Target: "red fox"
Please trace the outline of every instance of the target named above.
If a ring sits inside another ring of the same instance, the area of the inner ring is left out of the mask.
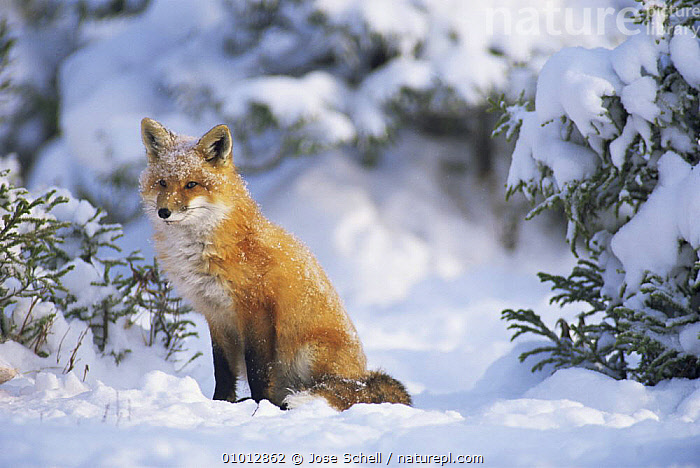
[[[154,120],[145,117],[141,123],[142,140],[146,148],[148,163],[140,178],[140,188],[146,214],[153,222],[156,253],[167,275],[181,293],[207,320],[212,340],[215,383],[214,399],[237,402],[236,383],[239,372],[245,371],[252,398],[257,401],[266,399],[283,408],[292,408],[313,397],[324,397],[335,409],[344,410],[356,403],[394,403],[411,404],[411,397],[401,383],[381,371],[368,371],[361,343],[336,291],[312,253],[294,237],[265,218],[249,193],[232,160],[232,138],[227,125],[217,125],[199,139],[175,134]]]

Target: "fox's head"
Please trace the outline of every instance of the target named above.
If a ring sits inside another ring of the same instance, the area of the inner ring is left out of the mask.
[[[141,123],[141,136],[147,152],[148,164],[140,179],[140,188],[146,212],[156,226],[174,225],[200,227],[210,226],[224,218],[234,203],[233,197],[237,189],[243,186],[235,171],[232,160],[232,139],[229,129],[224,125],[217,125],[199,139],[175,134],[156,121],[145,117]]]

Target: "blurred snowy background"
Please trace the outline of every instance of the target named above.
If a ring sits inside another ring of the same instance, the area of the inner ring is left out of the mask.
[[[598,11],[616,12],[638,5],[628,0],[498,0],[483,2],[468,0],[0,0],[0,19],[5,20],[5,41],[12,39],[2,77],[9,81],[0,98],[0,155],[13,155],[24,185],[34,192],[56,185],[106,211],[108,221],[123,225],[125,236],[118,242],[125,252],[138,249],[151,258],[150,229],[140,212],[136,178],[146,163],[138,129],[142,116],[152,117],[177,132],[198,136],[220,122],[229,125],[234,135],[234,159],[265,214],[295,234],[313,250],[339,290],[363,340],[371,367],[381,367],[408,384],[417,409],[360,406],[338,415],[321,405],[286,413],[271,407],[209,401],[214,382],[207,331],[196,315],[200,338],[188,340],[189,348],[204,355],[191,362],[165,362],[157,351],[140,346],[132,330],[111,332],[131,351],[119,364],[95,351],[79,356],[91,371],[64,375],[47,361],[61,359],[58,342],[44,360],[12,342],[0,343],[0,359],[23,374],[0,387],[0,465],[157,465],[219,463],[223,452],[309,452],[328,453],[387,451],[484,454],[489,465],[697,464],[700,454],[700,386],[694,381],[673,381],[652,389],[580,369],[530,374],[531,363],[519,364],[517,356],[532,344],[513,344],[499,313],[505,308],[531,307],[552,323],[568,311],[549,305],[550,289],[536,278],[538,270],[564,274],[575,261],[564,241],[565,222],[553,215],[523,222],[529,204],[517,196],[505,202],[505,187],[513,146],[502,138],[490,138],[498,116],[488,112],[490,99],[533,99],[539,70],[552,53],[569,46],[614,48],[625,39],[616,14],[596,15]]]

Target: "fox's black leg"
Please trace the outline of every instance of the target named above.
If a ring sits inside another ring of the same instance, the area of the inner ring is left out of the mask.
[[[232,371],[228,361],[222,349],[213,342],[212,342],[215,385],[215,389],[213,397],[214,400],[224,400],[236,402],[236,376]]]
[[[246,364],[247,378],[251,393],[251,397],[257,402],[270,397],[268,395],[269,383],[269,359],[266,359],[259,350],[252,346],[246,347],[244,355]]]

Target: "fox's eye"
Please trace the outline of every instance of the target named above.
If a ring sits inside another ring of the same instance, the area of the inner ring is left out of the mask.
[[[198,183],[193,181],[191,181],[187,183],[185,187],[188,189],[191,189],[198,185]]]
[[[167,187],[165,186],[167,185],[165,180],[162,179],[158,181],[159,185],[163,187]]]

